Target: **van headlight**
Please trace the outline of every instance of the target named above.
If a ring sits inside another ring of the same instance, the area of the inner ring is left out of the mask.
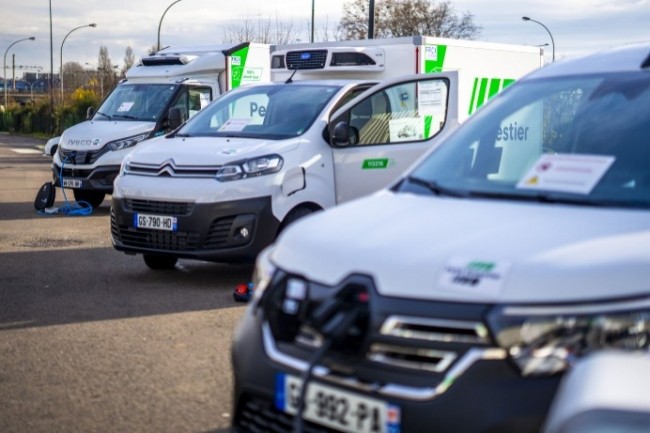
[[[248,178],[270,174],[280,171],[283,165],[283,160],[280,155],[274,154],[254,158],[246,160],[238,161],[220,167],[216,175],[216,179],[223,182]]]
[[[650,300],[615,303],[572,306],[522,307],[509,306],[499,307],[491,312],[488,321],[499,345],[507,350],[510,357],[520,369],[523,375],[545,375],[559,373],[572,366],[576,359],[593,351],[603,349],[614,349],[632,351],[648,351],[650,339]]]
[[[141,134],[109,142],[108,146],[110,150],[115,151],[125,149],[134,146],[138,143],[146,139],[150,136],[150,132]]]
[[[256,259],[255,266],[252,278],[253,288],[253,304],[257,306],[264,292],[269,286],[277,268],[270,260],[270,254],[273,246],[269,246],[259,253]]]

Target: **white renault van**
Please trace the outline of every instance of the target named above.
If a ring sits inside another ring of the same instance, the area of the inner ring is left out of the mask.
[[[237,329],[233,344],[234,396],[233,431],[239,433],[259,431],[396,432],[422,433],[539,432],[562,376],[581,356],[604,349],[648,352],[650,340],[650,45],[646,44],[548,65],[521,79],[485,105],[386,190],[299,220],[258,256],[253,300]],[[338,112],[330,124],[331,132],[338,129],[344,113]],[[426,84],[433,77],[408,78],[408,83]]]

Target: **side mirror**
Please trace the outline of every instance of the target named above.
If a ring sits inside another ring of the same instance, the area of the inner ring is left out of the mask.
[[[91,106],[90,105],[87,109],[86,114],[86,119],[89,120],[94,116],[95,112],[94,108]]]
[[[346,146],[350,144],[350,127],[348,122],[342,121],[336,124],[333,129],[332,138],[332,145],[339,147]]]
[[[178,128],[182,123],[182,117],[180,108],[176,107],[174,107],[169,109],[168,117],[169,127],[172,131]]]

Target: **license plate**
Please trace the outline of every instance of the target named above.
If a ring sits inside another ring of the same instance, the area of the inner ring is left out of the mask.
[[[400,433],[400,408],[395,405],[376,399],[345,391],[316,382],[310,382],[307,389],[303,414],[303,419],[344,432],[357,433]],[[276,407],[286,413],[293,415],[297,413],[300,393],[302,386],[302,380],[297,377],[280,373],[276,376],[275,403]]]
[[[63,179],[63,187],[74,188],[81,188],[82,186],[82,182],[81,180],[73,179]]]
[[[136,228],[142,228],[160,230],[173,231],[177,231],[177,217],[169,216],[165,216],[145,214],[134,214],[133,223]]]

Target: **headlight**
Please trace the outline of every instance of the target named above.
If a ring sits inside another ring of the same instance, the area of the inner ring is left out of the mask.
[[[109,148],[113,151],[115,151],[127,148],[134,146],[138,143],[146,139],[150,136],[150,132],[149,132],[113,141],[108,143]]]
[[[268,155],[247,160],[239,161],[223,166],[219,169],[216,175],[216,179],[220,181],[229,181],[242,179],[275,173],[281,170],[284,161],[280,155]]]
[[[258,254],[252,279],[253,287],[253,304],[257,305],[262,296],[262,295],[269,285],[276,270],[276,268],[270,260],[270,254],[272,247],[268,247]]]
[[[130,156],[131,154],[130,152],[122,161],[119,174],[122,176],[129,174],[131,158]]]
[[[643,301],[573,306],[543,307],[499,307],[490,314],[489,323],[499,345],[507,349],[511,359],[518,365],[523,375],[538,375],[559,373],[571,366],[576,359],[592,351],[601,349],[638,350],[648,351],[650,339],[650,300]]]

